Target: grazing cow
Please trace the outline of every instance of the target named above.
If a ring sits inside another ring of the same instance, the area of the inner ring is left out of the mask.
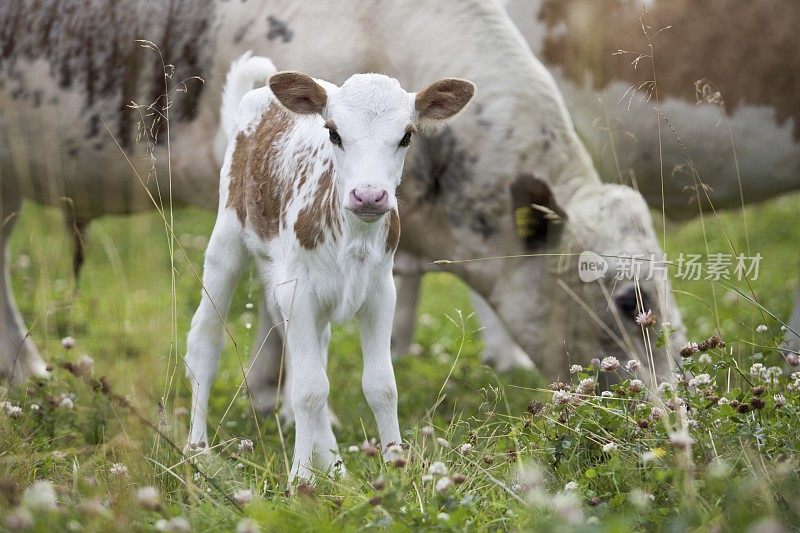
[[[218,169],[224,141],[217,136],[223,71],[248,48],[269,56],[280,66],[300,69],[341,84],[350,72],[381,71],[410,87],[450,74],[473,80],[481,89],[470,109],[456,118],[451,127],[412,145],[400,191],[404,229],[399,248],[411,264],[429,265],[436,259],[510,258],[452,263],[437,267],[461,277],[495,312],[510,336],[547,376],[565,375],[570,362],[603,353],[645,359],[640,330],[631,320],[642,304],[653,308],[661,320],[681,323],[668,281],[642,280],[640,300],[632,284],[617,284],[608,276],[590,284],[579,281],[574,265],[549,256],[521,257],[560,249],[579,251],[585,247],[611,255],[657,253],[660,249],[642,197],[629,188],[602,184],[575,129],[553,78],[532,53],[498,2],[483,0],[416,0],[374,3],[343,0],[332,10],[327,2],[191,0],[123,2],[97,0],[77,6],[69,0],[0,2],[0,159],[3,231],[0,246],[4,249],[22,198],[56,206],[66,205],[78,228],[96,216],[153,208],[147,194],[120,153],[118,142],[150,189],[166,191],[170,175],[173,201],[213,209],[217,204]],[[4,372],[21,377],[46,371],[44,364],[20,320],[9,288],[3,277],[0,346]],[[171,84],[197,74],[205,83],[192,79],[170,94],[170,159],[167,155],[166,129],[156,113],[142,113],[149,122],[137,130],[141,111],[130,106],[131,100],[144,105],[161,98],[165,84],[160,55],[132,44],[139,37],[161,45],[164,62],[175,66]],[[275,335],[262,342],[268,328],[262,319],[254,347],[264,346],[248,379],[268,407],[271,395],[263,385],[276,376],[274,361],[281,347]],[[661,376],[669,373],[668,351],[657,347],[652,356]],[[146,145],[137,142],[137,133],[149,135],[155,164],[152,174]]]
[[[205,256],[202,298],[188,334],[187,375],[192,385],[190,445],[205,447],[208,442],[205,414],[224,339],[224,320],[232,293],[247,256],[252,256],[262,277],[268,301],[274,302],[285,322],[292,406],[296,422],[296,441],[290,479],[312,477],[312,453],[324,471],[341,465],[327,409],[328,383],[326,368],[331,323],[359,317],[364,366],[362,387],[376,420],[386,459],[390,458],[390,444],[401,444],[397,415],[397,394],[390,354],[390,341],[395,302],[392,262],[401,235],[396,194],[407,150],[416,131],[436,126],[457,114],[471,100],[475,86],[462,79],[441,79],[416,94],[407,93],[396,80],[376,73],[351,75],[340,87],[296,72],[279,72],[269,77],[269,87],[239,94],[259,68],[270,70],[268,59],[244,56],[232,65],[223,99],[222,124],[230,125],[228,146],[221,171],[218,215]]]

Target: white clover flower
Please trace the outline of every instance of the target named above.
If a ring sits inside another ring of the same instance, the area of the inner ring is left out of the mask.
[[[248,438],[244,438],[239,441],[238,447],[238,451],[242,454],[252,452],[254,449],[254,444],[252,440]]]
[[[580,365],[578,364],[574,364],[570,366],[569,370],[570,374],[576,374],[582,371],[583,369],[584,368]]]
[[[661,395],[665,395],[670,394],[674,391],[673,386],[668,382],[663,382],[658,385],[658,391]]]
[[[706,353],[702,353],[698,358],[698,362],[703,365],[709,365],[712,363],[712,359],[710,355]]]
[[[601,392],[601,397],[606,398],[611,398],[614,396],[612,391],[611,391],[606,390]]]
[[[761,363],[754,363],[751,367],[749,372],[751,376],[757,377],[761,377],[763,373],[764,369],[764,365]]]
[[[73,337],[69,336],[65,337],[61,340],[62,347],[67,350],[71,349],[76,345],[76,341]]]
[[[657,407],[653,407],[650,416],[653,420],[659,420],[663,417],[664,413],[665,412],[661,409]]]
[[[777,366],[773,366],[768,368],[764,371],[762,376],[767,383],[774,385],[778,385],[779,379],[783,374],[783,369]]]
[[[699,374],[690,380],[688,385],[692,386],[701,387],[706,386],[711,384],[712,382],[711,378],[709,374]]]
[[[109,470],[110,474],[119,477],[126,476],[128,473],[128,467],[122,463],[113,463]]]
[[[446,439],[442,438],[437,438],[436,441],[438,445],[443,447],[448,448],[450,447],[450,444]]]
[[[637,393],[642,391],[644,388],[644,384],[641,380],[637,379],[632,379],[629,383],[628,387],[628,391],[633,393]]]
[[[237,523],[236,529],[236,533],[260,533],[260,528],[257,522],[250,518],[244,518]]]
[[[356,453],[360,451],[360,447],[355,445],[352,445],[348,447],[348,452],[351,453]]]
[[[641,365],[640,361],[636,360],[629,360],[628,362],[627,360],[625,367],[628,372],[631,373],[638,371],[641,367]]]
[[[442,521],[448,521],[450,517],[450,516],[448,513],[444,512],[440,512],[437,516],[437,520]]]
[[[574,395],[568,391],[562,390],[558,390],[553,392],[553,396],[552,401],[557,405],[565,405],[573,402],[575,399]]]
[[[612,442],[607,442],[609,443],[604,444],[602,448],[602,452],[610,453],[617,450],[618,447],[616,443]]]
[[[578,485],[575,481],[571,481],[567,483],[566,483],[564,487],[564,490],[569,491],[574,491],[578,489]]]
[[[24,506],[33,511],[39,510],[44,511],[57,510],[57,496],[52,482],[48,480],[38,480],[25,490],[22,501]]]
[[[440,461],[436,461],[431,464],[428,470],[428,474],[435,476],[446,476],[448,473],[448,468],[444,463]]]
[[[12,418],[17,418],[21,416],[22,414],[22,410],[21,406],[8,404],[6,407],[6,411],[9,417]]]
[[[434,478],[433,475],[429,474],[424,474],[421,476],[421,480],[424,484],[425,483],[431,482]]]
[[[458,449],[459,452],[463,454],[468,454],[472,449],[473,448],[472,444],[468,443],[463,443]]]
[[[160,496],[157,488],[151,486],[147,486],[138,490],[136,494],[136,500],[139,506],[148,510],[157,510],[160,506],[159,500]]]
[[[435,435],[435,431],[432,425],[427,425],[421,428],[421,433],[425,436],[431,437]]]
[[[40,406],[38,404],[34,403],[30,405],[30,410],[35,412],[40,410]]]
[[[782,407],[786,405],[786,397],[780,394],[777,394],[773,396],[773,398],[776,407]]]
[[[74,405],[73,401],[72,399],[68,397],[64,397],[59,403],[59,407],[69,410],[73,409]]]
[[[721,405],[726,405],[730,404],[730,400],[729,399],[725,397],[722,397],[718,400],[718,404]]]
[[[764,333],[768,332],[768,328],[765,324],[761,324],[756,327],[756,332],[760,333]]]
[[[638,313],[635,319],[636,324],[644,328],[650,327],[656,323],[656,318],[652,310],[649,309],[645,312]]]
[[[595,393],[597,386],[597,384],[593,378],[589,377],[584,379],[580,380],[579,384],[576,388],[576,393],[583,395],[591,395]]]
[[[169,523],[168,520],[162,518],[157,520],[154,526],[157,531],[162,532],[171,532],[171,528]]]
[[[242,506],[250,504],[253,498],[253,494],[251,490],[247,489],[241,489],[233,492],[232,498],[238,505]]]
[[[452,483],[449,477],[441,477],[437,482],[435,486],[435,490],[440,493],[443,493],[447,491]]]
[[[617,358],[613,356],[604,357],[600,363],[600,369],[606,372],[611,372],[616,370],[621,366]]]

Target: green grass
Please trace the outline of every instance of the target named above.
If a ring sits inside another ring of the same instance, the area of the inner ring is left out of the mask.
[[[800,519],[792,509],[797,483],[798,411],[800,404],[796,391],[786,391],[787,377],[764,393],[766,406],[740,415],[735,407],[714,405],[712,395],[754,406],[748,369],[754,360],[778,365],[775,345],[781,326],[721,286],[699,280],[674,283],[691,339],[700,340],[720,331],[730,348],[711,351],[712,362],[690,361],[693,372],[718,376],[714,394],[679,390],[695,423],[690,456],[668,439],[685,417],[671,411],[657,422],[651,416],[653,405],[621,383],[613,399],[588,398],[579,405],[555,406],[542,380],[523,371],[498,376],[477,361],[481,346],[465,287],[451,275],[437,274],[426,277],[417,339],[424,354],[397,362],[400,423],[409,446],[407,466],[395,467],[363,453],[346,451],[377,435],[374,421],[360,390],[360,358],[354,325],[336,328],[331,351],[331,404],[341,421],[336,431],[350,475],[342,480],[319,479],[312,495],[286,495],[286,457],[291,455],[292,429],[280,429],[274,419],[255,420],[240,384],[252,340],[253,310],[258,286],[252,273],[245,276],[235,294],[228,323],[237,345],[228,342],[212,397],[210,424],[219,424],[215,452],[190,467],[165,438],[182,446],[189,423],[184,413],[189,397],[182,361],[186,331],[200,294],[198,274],[213,215],[195,210],[176,210],[175,228],[188,257],[176,251],[173,289],[169,251],[163,223],[155,213],[98,220],[91,227],[91,248],[77,289],[71,278],[71,245],[57,212],[28,204],[11,244],[12,278],[20,308],[40,350],[56,366],[52,380],[8,392],[10,402],[24,409],[19,419],[0,414],[0,515],[16,517],[32,504],[18,504],[24,489],[39,478],[53,481],[60,501],[56,510],[34,513],[36,531],[59,531],[82,526],[84,530],[153,530],[157,521],[183,515],[196,531],[234,529],[244,515],[255,519],[265,531],[348,530],[375,527],[404,530],[432,527],[444,530],[575,529],[745,529],[761,521],[776,520],[797,527]],[[785,319],[798,281],[798,253],[788,243],[800,243],[800,214],[795,196],[747,208],[751,250],[763,254],[760,278],[751,285],[760,304]],[[724,213],[720,222],[707,217],[705,235],[698,221],[668,227],[668,254],[730,251],[722,226],[738,249],[744,250],[743,220],[735,213]],[[111,400],[59,366],[84,354],[93,356],[95,377],[106,376],[114,392],[129,398],[133,409]],[[440,493],[424,477],[429,463],[440,460],[466,480]],[[137,507],[135,491],[150,484],[161,490],[159,511]],[[256,495],[241,511],[225,497],[245,487]],[[242,455],[236,451],[240,437],[253,439],[256,450]],[[110,466],[118,461],[128,467],[128,476],[112,476]],[[63,350],[60,340],[69,334],[78,341],[73,351]],[[56,406],[64,395],[73,395],[74,409]],[[772,394],[784,393],[788,405],[777,408]],[[455,449],[468,441],[473,449],[466,455]],[[601,449],[611,441],[618,447],[609,454]],[[596,370],[588,369],[577,378],[596,377]],[[762,322],[770,327],[767,335],[755,331]],[[423,434],[423,426],[433,425],[435,436]],[[569,481],[577,483],[576,491],[563,491]],[[160,428],[161,437],[138,417]],[[658,457],[643,464],[643,452]]]

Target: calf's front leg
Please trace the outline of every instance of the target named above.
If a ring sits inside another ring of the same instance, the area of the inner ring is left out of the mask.
[[[312,299],[303,288],[302,283],[298,284],[292,295],[279,300],[282,313],[285,317],[287,353],[289,360],[290,397],[295,420],[295,448],[289,479],[290,483],[298,478],[308,480],[313,479],[313,454],[316,447],[319,452],[323,439],[329,445],[336,447],[326,409],[329,390],[329,384],[325,369],[324,359],[321,341],[325,339],[326,325],[319,323],[315,306]],[[331,459],[322,455],[321,460]],[[333,465],[323,464],[324,469]]]
[[[367,299],[359,317],[363,359],[362,389],[377,422],[384,458],[389,461],[393,457],[388,449],[390,445],[401,443],[397,410],[397,390],[391,355],[391,336],[396,296],[393,278],[389,271],[378,283]]]

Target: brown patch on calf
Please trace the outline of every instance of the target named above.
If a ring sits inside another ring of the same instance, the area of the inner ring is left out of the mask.
[[[244,225],[246,219],[245,188],[244,186],[246,178],[248,152],[249,144],[248,139],[244,132],[241,132],[237,135],[235,148],[232,157],[229,174],[230,176],[228,196],[226,207],[235,209],[240,222]]]
[[[340,230],[341,222],[339,215],[339,194],[335,183],[332,163],[328,162],[328,166],[320,177],[311,203],[303,207],[299,213],[294,225],[295,234],[302,247],[312,250],[324,242],[327,234],[334,240]]]
[[[386,220],[387,230],[386,244],[385,249],[387,253],[391,253],[397,249],[399,243],[401,230],[399,216],[397,210],[395,209],[390,211]]]
[[[796,74],[800,69],[800,33],[796,30],[800,19],[800,3],[781,0],[657,0],[648,6],[646,21],[652,33],[671,25],[654,39],[659,97],[669,96],[692,103],[696,102],[694,82],[703,78],[712,81],[721,93],[729,113],[744,104],[775,107],[779,124],[794,118],[794,138],[800,140],[800,79]],[[604,89],[611,81],[624,81],[632,85],[652,78],[651,66],[645,57],[635,71],[631,63],[635,56],[627,54],[611,55],[619,50],[648,52],[638,19],[642,11],[641,0],[545,0],[538,15],[552,32],[544,39],[542,57],[547,65],[561,67],[564,77],[581,85],[591,80],[594,89]]]
[[[552,192],[548,184],[532,175],[528,174],[521,174],[511,186],[511,193],[515,226],[518,236],[524,241],[526,250],[533,251],[540,251],[559,240],[566,214],[556,202]]]

